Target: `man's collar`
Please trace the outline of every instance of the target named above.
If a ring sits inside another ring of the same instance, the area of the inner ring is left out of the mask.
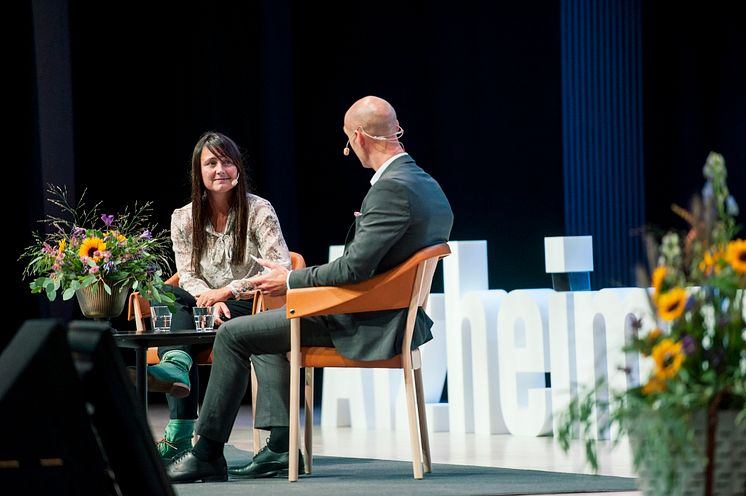
[[[370,182],[373,186],[380,178],[383,173],[390,164],[395,160],[407,154],[406,151],[398,154],[391,157],[382,164],[371,179]]]

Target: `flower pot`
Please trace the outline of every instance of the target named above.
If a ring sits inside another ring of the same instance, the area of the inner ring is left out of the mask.
[[[85,317],[96,319],[107,319],[119,316],[122,312],[128,295],[128,288],[120,286],[116,287],[111,286],[111,294],[107,293],[102,282],[99,282],[90,286],[76,290],[75,294],[82,312]]]
[[[641,458],[637,471],[639,488],[645,496],[669,495],[673,494],[685,496],[705,496],[706,474],[706,462],[705,458],[706,448],[707,415],[703,412],[695,416],[694,422],[695,444],[687,455],[696,452],[700,458],[686,460],[678,464],[682,457],[672,453],[671,455],[678,465],[674,479],[675,488],[667,487],[666,480],[668,473],[662,470],[651,469],[656,465],[654,461]],[[714,457],[712,495],[746,495],[746,425],[736,425],[737,410],[720,410],[718,414]],[[632,432],[630,436],[631,445],[633,452],[639,444]]]

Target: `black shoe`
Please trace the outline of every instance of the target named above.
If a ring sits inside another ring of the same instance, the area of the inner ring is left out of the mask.
[[[230,467],[227,472],[232,476],[240,478],[258,478],[273,477],[278,475],[283,471],[287,471],[289,463],[289,452],[275,453],[266,445],[256,454],[248,465],[240,467]],[[299,474],[305,474],[303,457],[299,452],[299,457],[298,470]]]
[[[172,483],[189,482],[195,482],[200,480],[204,482],[218,482],[227,481],[227,466],[225,458],[223,456],[211,461],[204,461],[195,457],[191,449],[176,456],[166,466],[166,474]]]

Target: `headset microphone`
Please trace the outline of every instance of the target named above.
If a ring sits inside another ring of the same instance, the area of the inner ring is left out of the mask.
[[[231,185],[234,186],[236,186],[238,183],[239,182],[238,179],[240,177],[240,173],[238,173],[236,177],[231,181]]]
[[[349,146],[349,140],[348,140],[343,150],[343,155],[345,156],[349,156],[350,151]]]

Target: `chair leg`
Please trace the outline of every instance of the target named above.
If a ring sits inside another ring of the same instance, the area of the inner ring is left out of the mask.
[[[289,445],[289,456],[288,479],[291,483],[297,481],[298,477],[298,460],[299,423],[300,395],[299,387],[300,385],[300,319],[291,319],[291,351],[289,352],[290,364],[290,380]]]
[[[253,451],[255,455],[261,448],[262,435],[260,429],[256,429],[256,404],[258,385],[256,376],[252,363],[250,370],[251,387],[252,409],[253,442]]]
[[[305,474],[310,474],[312,469],[313,443],[314,385],[314,367],[305,367],[305,388],[304,392],[305,402],[304,429],[305,458],[304,463]]]
[[[431,473],[431,455],[426,410],[423,382],[421,369],[416,369],[414,372],[418,414],[419,418],[419,428],[423,457],[424,473]]]
[[[413,473],[415,479],[423,479],[423,470],[421,458],[420,437],[418,430],[418,423],[415,400],[415,388],[413,382],[413,373],[412,368],[404,367],[404,377],[406,397],[408,417],[410,440],[412,455]]]

